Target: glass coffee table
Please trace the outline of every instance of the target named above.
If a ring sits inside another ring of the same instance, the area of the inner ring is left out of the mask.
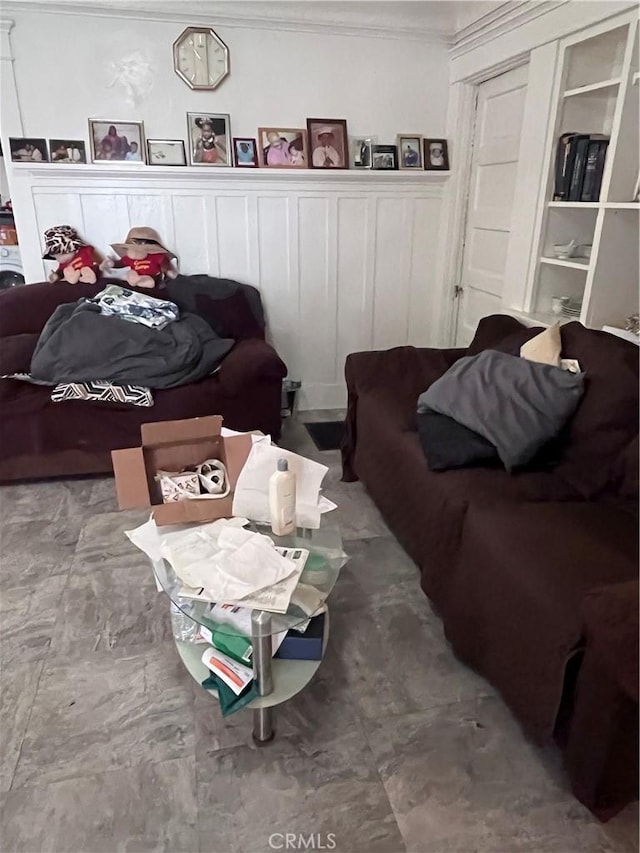
[[[253,738],[256,744],[265,745],[274,738],[274,708],[292,698],[306,686],[319,668],[321,660],[301,660],[272,658],[272,636],[301,626],[316,614],[308,614],[292,603],[284,614],[254,609],[250,611],[251,636],[246,638],[251,643],[253,672],[258,695],[245,706],[253,710]],[[183,584],[166,560],[151,561],[159,585],[167,594],[171,602],[176,648],[188,672],[201,685],[211,674],[201,659],[205,644],[188,642],[187,636],[197,634],[199,625],[220,635],[238,638],[238,628],[212,618],[212,603],[182,596]],[[324,658],[329,636],[329,613],[326,600],[348,558],[344,552],[339,527],[329,525],[316,530],[299,529],[294,536],[276,537],[267,526],[252,524],[249,529],[269,535],[277,546],[309,550],[309,556],[298,582],[313,587],[323,594],[326,603],[317,612],[325,612],[322,654]],[[215,688],[205,688],[208,692],[217,697]]]

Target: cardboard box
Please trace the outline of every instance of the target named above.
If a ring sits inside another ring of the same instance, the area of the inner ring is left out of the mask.
[[[224,438],[220,435],[223,419],[220,415],[192,419],[142,424],[141,429],[141,446],[127,449],[115,450],[111,453],[119,508],[126,509],[150,507],[155,521],[160,526],[180,523],[207,522],[232,515],[233,490],[252,447],[251,435],[246,435]],[[158,470],[180,471],[188,466],[199,464],[207,459],[219,459],[225,464],[232,492],[227,497],[216,500],[195,498],[167,504],[163,503],[160,485],[154,478]]]

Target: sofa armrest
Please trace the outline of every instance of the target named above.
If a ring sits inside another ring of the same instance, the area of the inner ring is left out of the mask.
[[[251,338],[238,341],[220,365],[219,378],[220,386],[225,394],[229,396],[236,396],[249,385],[263,381],[280,382],[287,374],[287,368],[273,347],[263,340],[258,338]]]
[[[437,349],[406,346],[382,351],[359,352],[348,355],[345,364],[345,377],[347,386],[348,398],[344,437],[341,447],[342,454],[343,480],[349,482],[358,479],[354,464],[357,439],[357,410],[358,396],[376,389],[384,388],[400,401],[412,400],[417,404],[417,397],[449,369],[457,360],[466,354],[466,349]]]

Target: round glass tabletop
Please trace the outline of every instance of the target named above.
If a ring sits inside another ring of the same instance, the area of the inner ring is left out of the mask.
[[[260,609],[261,616],[253,627],[261,636],[283,633],[292,628],[303,629],[310,618],[321,610],[348,558],[344,552],[339,528],[331,525],[323,526],[317,530],[299,529],[295,535],[280,537],[273,534],[267,525],[250,524],[249,529],[269,536],[277,547],[286,549],[285,555],[294,561],[306,560],[287,610],[284,614]],[[173,605],[181,614],[219,637],[252,639],[252,613],[256,613],[256,608],[244,607],[239,604],[219,603],[208,600],[204,591],[186,587],[166,559],[152,561],[154,573],[160,586],[168,595]]]

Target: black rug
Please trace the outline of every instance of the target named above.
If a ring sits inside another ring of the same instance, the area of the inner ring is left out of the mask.
[[[340,421],[333,421],[329,422],[316,422],[304,424],[318,450],[322,451],[339,449],[341,444],[344,431],[344,422]]]

